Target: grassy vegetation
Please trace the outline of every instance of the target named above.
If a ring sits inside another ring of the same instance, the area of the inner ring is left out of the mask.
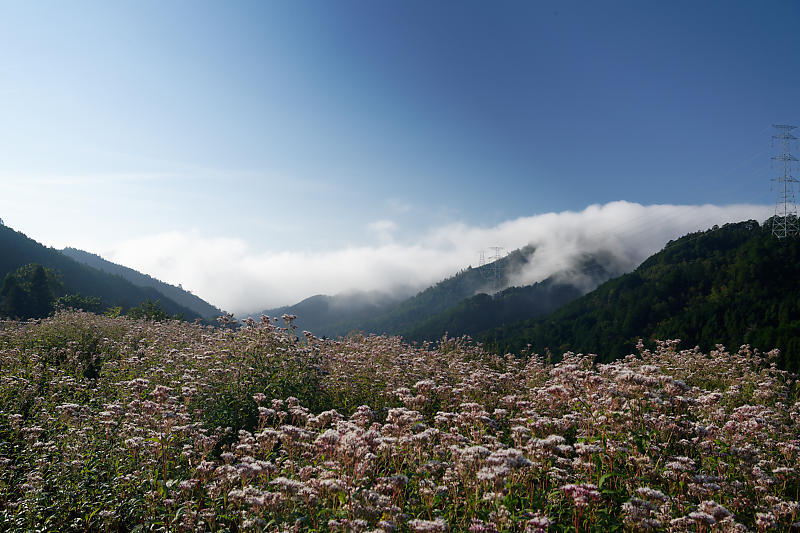
[[[537,357],[494,356],[460,339],[447,339],[435,346],[413,347],[386,336],[352,337],[336,341],[296,336],[290,324],[283,328],[268,320],[215,329],[176,321],[159,322],[63,311],[39,322],[0,322],[0,531],[558,531],[671,530],[787,530],[800,519],[800,406],[796,376],[773,366],[774,353],[763,355],[749,350],[680,351],[670,342],[609,364],[595,365],[590,358],[567,353],[557,365]]]

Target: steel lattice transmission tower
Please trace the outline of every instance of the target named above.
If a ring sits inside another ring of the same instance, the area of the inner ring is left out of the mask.
[[[771,180],[777,182],[778,196],[776,202],[772,232],[777,238],[794,237],[800,233],[800,227],[798,223],[798,212],[795,200],[794,184],[799,182],[792,175],[793,164],[799,160],[789,152],[797,139],[791,132],[797,126],[789,125],[772,125],[778,132],[772,136],[773,142],[778,141],[781,153],[771,158],[783,165],[778,177]]]
[[[503,273],[499,261],[502,257],[501,253],[504,249],[503,247],[495,246],[490,248],[494,253],[489,259],[488,265],[483,251],[480,251],[479,269],[483,276],[491,282],[495,291],[499,291],[500,290]]]

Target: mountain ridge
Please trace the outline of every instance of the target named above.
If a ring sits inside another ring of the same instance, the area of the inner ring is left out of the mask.
[[[212,320],[222,315],[223,311],[181,287],[177,287],[125,266],[110,261],[97,254],[71,247],[67,247],[59,251],[63,254],[79,262],[101,271],[120,276],[137,286],[144,287],[151,287],[178,304],[190,309],[206,320]]]
[[[266,310],[262,313],[269,316],[296,315],[295,323],[299,330],[308,330],[319,336],[338,337],[355,331],[367,333],[400,335],[410,341],[436,341],[445,334],[457,336],[474,335],[483,330],[510,322],[545,314],[584,294],[586,284],[593,287],[617,273],[613,268],[604,266],[597,257],[587,255],[579,259],[576,265],[557,272],[539,282],[522,286],[510,286],[532,260],[536,251],[535,247],[527,246],[512,252],[492,263],[478,267],[469,267],[404,299],[393,299],[385,294],[377,303],[354,308],[342,303],[346,295],[329,296],[317,295],[290,306]],[[343,312],[336,314],[331,309],[338,305]]]
[[[800,369],[800,286],[795,282],[800,276],[800,238],[776,239],[771,232],[771,218],[761,225],[755,220],[744,221],[689,234],[670,242],[659,252],[651,256],[633,271],[603,283],[598,288],[543,318],[522,321],[484,332],[477,338],[495,352],[520,352],[527,349],[540,353],[550,350],[554,355],[569,351],[597,354],[597,361],[607,361],[633,353],[640,337],[651,347],[656,339],[681,339],[684,348],[714,349],[717,342],[733,349],[746,343],[762,351],[781,349],[779,364],[790,370]]]
[[[8,274],[27,264],[36,263],[55,270],[62,276],[65,287],[71,292],[86,296],[100,298],[106,307],[119,306],[125,310],[136,306],[148,300],[157,301],[168,314],[182,316],[187,320],[202,318],[199,314],[179,304],[152,288],[137,286],[120,276],[101,271],[79,262],[55,249],[45,246],[24,234],[4,225],[0,225],[0,274],[3,278]]]

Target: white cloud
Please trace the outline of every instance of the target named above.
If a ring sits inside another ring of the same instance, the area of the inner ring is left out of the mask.
[[[366,229],[372,234],[376,236],[381,244],[387,244],[392,242],[393,238],[393,234],[398,228],[397,224],[391,220],[379,220],[367,224]]]
[[[403,201],[397,198],[391,198],[387,200],[388,208],[395,213],[400,214],[408,213],[413,209],[413,205],[411,203]]]
[[[217,306],[238,313],[255,312],[265,308],[294,303],[313,294],[334,294],[354,289],[392,291],[401,288],[419,289],[478,262],[479,250],[500,245],[508,251],[530,244],[538,248],[533,260],[515,281],[519,284],[532,283],[569,268],[585,253],[605,253],[605,264],[625,271],[632,270],[644,259],[662,248],[670,240],[690,232],[709,228],[715,224],[751,219],[761,222],[772,214],[770,206],[748,205],[714,206],[643,205],[620,201],[601,205],[592,205],[579,212],[568,211],[517,218],[489,228],[476,227],[461,223],[434,228],[415,244],[405,245],[387,241],[377,246],[348,247],[339,250],[315,252],[285,251],[274,253],[256,251],[253,246],[239,238],[209,238],[195,232],[168,232],[123,242],[106,254],[109,259],[175,284],[180,283]],[[392,221],[384,220],[370,224],[370,229],[390,235],[398,229]]]

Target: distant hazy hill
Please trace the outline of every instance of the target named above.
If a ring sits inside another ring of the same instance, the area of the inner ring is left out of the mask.
[[[514,251],[492,264],[477,268],[470,267],[438,283],[399,303],[383,313],[373,316],[359,325],[358,329],[368,332],[399,334],[409,332],[427,320],[451,309],[466,299],[481,293],[493,292],[495,278],[492,269],[496,268],[497,273],[496,284],[501,287],[506,286],[513,275],[519,272],[529,261],[531,255],[536,252],[531,246],[520,250]],[[435,337],[441,337],[444,331]]]
[[[190,309],[200,316],[207,319],[212,320],[220,316],[223,312],[199,297],[181,288],[166,283],[130,268],[108,261],[97,255],[74,248],[64,248],[61,252],[77,261],[93,268],[119,276],[140,287],[150,287],[178,304]]]
[[[593,287],[614,275],[592,258],[586,258],[571,272],[561,272],[540,282],[520,287],[511,287],[491,295],[483,293],[461,300],[458,304],[417,323],[404,331],[400,332],[406,339],[419,341],[439,339],[445,332],[452,337],[467,335],[474,337],[483,331],[547,314],[585,294],[583,287],[587,282]],[[577,275],[581,277],[581,283],[577,285],[569,281]]]
[[[446,334],[450,336],[475,335],[484,330],[546,314],[579,297],[585,292],[582,287],[588,282],[592,288],[613,275],[592,258],[585,258],[569,271],[560,272],[538,283],[525,286],[513,286],[493,294],[491,269],[497,267],[501,286],[507,285],[532,258],[536,251],[532,246],[513,252],[495,264],[476,269],[469,269],[430,288],[403,302],[383,315],[378,316],[365,324],[365,330],[398,334],[411,341],[434,341]]]
[[[761,226],[755,221],[747,221],[688,235],[668,244],[662,251],[650,257],[633,272],[607,282],[591,292],[544,318],[505,326],[486,333],[481,339],[495,350],[518,352],[530,344],[532,350],[543,353],[546,348],[557,354],[567,351],[594,353],[605,361],[634,352],[637,339],[682,339],[683,347],[709,349],[720,343],[734,349],[745,343],[764,351],[777,347],[782,350],[781,364],[787,368],[798,370],[800,358],[800,239],[776,239],[771,234],[771,220]]]
[[[319,336],[327,336],[331,337],[344,335],[355,329],[370,317],[383,312],[395,305],[400,298],[382,293],[357,291],[333,296],[323,295],[315,295],[293,305],[264,310],[262,314],[272,317],[280,317],[284,314],[294,315],[298,318],[294,322],[299,331],[307,330]]]
[[[471,267],[408,298],[394,298],[390,296],[359,292],[333,296],[318,295],[291,306],[265,310],[263,314],[270,316],[279,316],[284,313],[297,315],[298,329],[306,329],[320,336],[340,336],[355,330],[366,332],[398,334],[415,326],[422,321],[449,309],[463,300],[481,292],[491,291],[492,282],[489,278],[488,267],[481,269]],[[528,248],[523,251],[513,252],[498,262],[499,282],[502,286],[513,272],[517,272],[533,249]]]
[[[572,284],[555,282],[551,277],[542,282],[522,287],[511,287],[492,295],[481,293],[458,302],[455,306],[412,325],[400,333],[407,341],[431,341],[438,340],[445,334],[451,337],[457,337],[465,335],[474,336],[485,330],[526,319],[544,315],[581,296],[583,291]]]
[[[399,301],[387,296],[379,297],[373,294],[358,293],[354,295],[314,296],[295,305],[264,311],[269,316],[279,316],[284,313],[297,315],[298,329],[306,329],[318,335],[337,336],[356,331],[402,335],[412,341],[438,340],[446,333],[452,336],[473,335],[487,329],[545,314],[582,295],[586,291],[570,282],[571,272],[562,272],[539,283],[522,287],[511,287],[492,295],[495,286],[508,286],[528,263],[537,251],[532,247],[526,247],[511,253],[492,264],[477,268],[468,268],[408,298]],[[613,275],[592,258],[587,257],[575,267],[575,274],[580,276],[582,288],[587,282],[593,287]]]
[[[52,248],[46,247],[23,234],[5,226],[0,226],[0,280],[23,265],[37,263],[56,270],[62,275],[65,287],[69,292],[100,298],[105,306],[121,306],[125,309],[137,306],[146,300],[159,301],[162,308],[171,315],[182,314],[186,320],[201,318],[199,314],[177,303],[151,287],[139,287],[119,276],[98,270],[77,261]]]

